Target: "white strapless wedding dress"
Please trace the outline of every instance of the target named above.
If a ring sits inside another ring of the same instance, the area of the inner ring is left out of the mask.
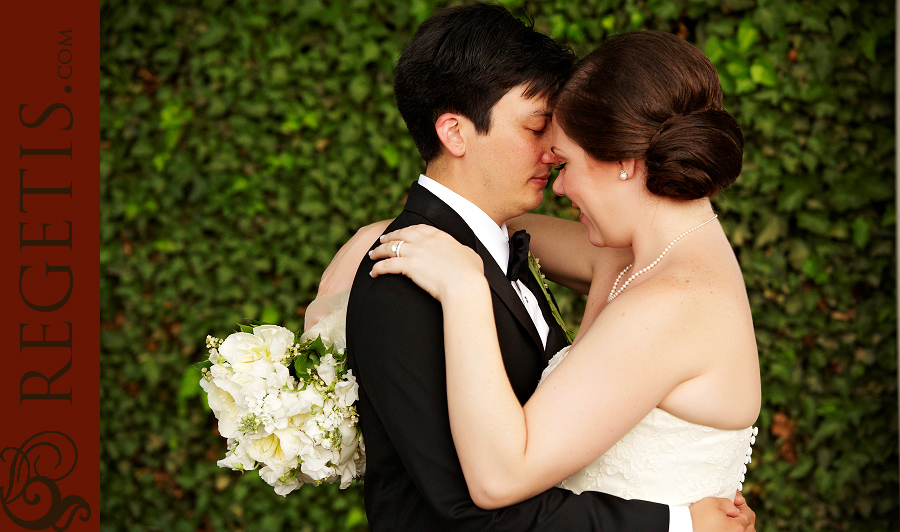
[[[585,491],[599,491],[627,499],[639,499],[673,505],[687,505],[709,496],[733,499],[736,491],[742,488],[757,429],[723,430],[688,422],[655,407],[644,419],[610,449],[582,470],[560,483],[559,487],[578,493]],[[569,350],[567,346],[553,357],[541,376],[541,383],[565,357]]]

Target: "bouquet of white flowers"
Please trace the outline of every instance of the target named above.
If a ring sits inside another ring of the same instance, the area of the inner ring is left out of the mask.
[[[339,482],[342,489],[350,485],[352,479],[363,475],[365,467],[364,445],[358,429],[355,402],[358,396],[358,386],[352,372],[345,367],[346,354],[342,345],[326,345],[320,336],[296,344],[294,333],[283,327],[272,325],[241,326],[242,331],[231,334],[224,340],[207,336],[210,366],[202,369],[203,375],[200,385],[207,392],[209,405],[218,419],[220,434],[228,440],[227,454],[217,465],[239,471],[252,470],[262,464],[259,475],[283,497],[304,483],[317,484]]]

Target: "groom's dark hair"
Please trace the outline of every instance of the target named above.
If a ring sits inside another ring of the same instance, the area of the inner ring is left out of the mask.
[[[571,49],[534,30],[532,22],[525,24],[500,5],[476,3],[443,9],[422,23],[398,60],[395,72],[394,92],[398,108],[423,159],[428,163],[441,152],[441,144],[435,130],[436,119],[446,112],[458,113],[470,119],[479,133],[487,134],[491,126],[491,109],[511,88],[526,85],[525,98],[553,96],[568,76],[576,58]]]

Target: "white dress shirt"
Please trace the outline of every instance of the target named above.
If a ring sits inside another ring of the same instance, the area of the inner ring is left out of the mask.
[[[479,240],[487,249],[504,273],[507,273],[509,257],[509,235],[505,223],[499,226],[483,211],[473,203],[439,183],[422,174],[419,176],[418,183],[445,203],[461,216]],[[511,283],[522,301],[537,329],[545,347],[549,331],[549,327],[539,307],[535,296],[525,284],[518,280]],[[688,507],[669,505],[670,513],[669,532],[693,532],[692,521]]]
[[[499,226],[485,213],[478,207],[468,200],[437,182],[421,174],[418,181],[421,186],[436,196],[458,213],[489,252],[503,272],[507,273],[509,258],[509,241],[508,230],[505,223]],[[535,325],[545,348],[549,331],[549,327],[540,309],[536,297],[522,281],[517,280],[511,284],[521,300]]]

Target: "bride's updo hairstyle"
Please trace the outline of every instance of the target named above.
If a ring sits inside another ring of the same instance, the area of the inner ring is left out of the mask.
[[[612,37],[578,63],[572,76],[555,99],[554,118],[566,134],[596,160],[610,162],[631,158],[644,158],[647,170],[646,187],[655,195],[676,199],[690,200],[713,196],[736,180],[742,168],[743,135],[734,117],[722,108],[722,90],[715,68],[706,56],[691,44],[672,34],[654,31],[623,33]]]

